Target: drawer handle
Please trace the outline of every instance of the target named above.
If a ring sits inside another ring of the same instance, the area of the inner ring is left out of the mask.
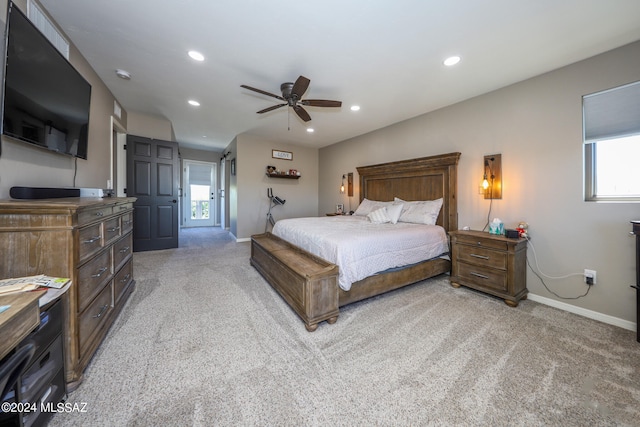
[[[100,236],[96,236],[92,237],[87,240],[83,241],[83,243],[90,244],[95,242],[96,241],[100,240]]]
[[[97,273],[92,275],[91,277],[93,278],[97,278],[101,276],[102,274],[108,270],[108,267],[102,267],[104,268],[100,268]]]
[[[121,253],[125,253],[129,251],[130,248],[131,247],[127,246],[123,248],[118,252]]]
[[[489,277],[488,276],[473,272],[470,273],[470,274],[476,277],[478,277],[484,279],[489,279]]]
[[[95,213],[96,216],[101,217],[105,214],[101,211],[99,211]]]
[[[489,260],[489,258],[490,257],[481,255],[473,254],[473,253],[469,255],[472,257],[473,257],[485,260]]]
[[[125,283],[128,282],[128,281],[131,276],[132,275],[128,274],[121,280],[121,283]]]
[[[93,316],[93,318],[100,318],[104,313],[107,309],[108,308],[108,304],[106,304],[102,306],[100,312],[96,315]]]
[[[121,227],[114,227],[106,230],[109,232],[115,232],[121,229],[119,228]]]

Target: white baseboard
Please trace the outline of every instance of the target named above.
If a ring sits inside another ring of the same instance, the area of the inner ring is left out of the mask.
[[[243,242],[247,242],[251,241],[251,238],[236,238],[236,242],[239,243]]]
[[[607,315],[594,311],[586,309],[562,302],[552,299],[529,293],[527,298],[533,301],[576,314],[585,317],[633,331],[637,331],[637,324],[633,322]]]

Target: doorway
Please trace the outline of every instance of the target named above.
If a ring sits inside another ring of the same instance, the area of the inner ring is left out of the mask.
[[[216,175],[216,163],[191,160],[183,160],[183,173],[184,227],[214,226],[216,223],[216,194],[217,190]]]

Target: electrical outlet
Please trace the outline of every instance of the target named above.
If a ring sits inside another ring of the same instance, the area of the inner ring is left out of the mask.
[[[596,271],[594,270],[585,269],[584,272],[584,280],[586,284],[592,285],[596,284]]]

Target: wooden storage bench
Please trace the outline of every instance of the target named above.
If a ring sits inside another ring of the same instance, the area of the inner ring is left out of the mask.
[[[316,330],[319,322],[326,320],[331,324],[335,323],[339,314],[338,303],[338,267],[308,252],[301,249],[278,237],[267,232],[263,234],[253,235],[251,239],[251,254],[250,263],[282,297],[301,318],[305,324],[306,329],[311,332]]]

